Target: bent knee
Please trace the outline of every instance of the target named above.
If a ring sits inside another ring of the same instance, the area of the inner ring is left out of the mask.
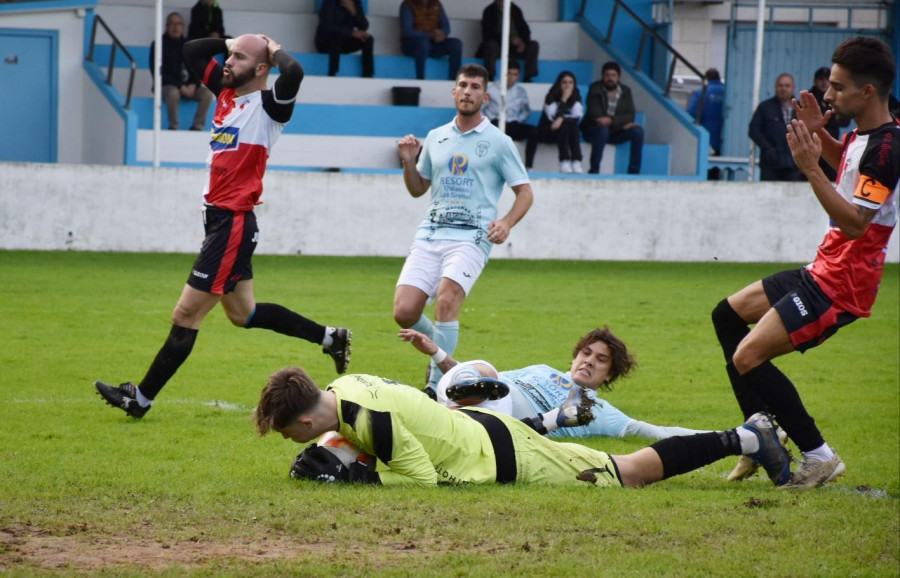
[[[393,317],[398,325],[403,328],[408,328],[415,324],[421,316],[421,312],[402,304],[394,304]]]

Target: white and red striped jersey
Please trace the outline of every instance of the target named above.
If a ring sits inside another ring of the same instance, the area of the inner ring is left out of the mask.
[[[263,190],[262,182],[270,152],[293,113],[294,103],[303,74],[302,69],[290,55],[279,50],[275,56],[282,73],[272,88],[237,96],[234,89],[222,87],[222,66],[214,59],[209,59],[202,76],[203,82],[217,97],[210,142],[210,152],[207,159],[210,175],[203,194],[205,202],[220,208],[236,211],[251,211],[258,203]],[[226,46],[213,39],[201,47],[213,53]],[[296,68],[290,73],[283,72],[291,64]]]
[[[849,240],[832,221],[813,263],[806,266],[823,291],[842,309],[859,317],[868,317],[876,297],[882,274],[889,239],[898,219],[898,200],[900,185],[900,125],[895,121],[863,133],[855,131],[846,136],[835,189],[848,202],[877,211],[873,219],[861,237]]]

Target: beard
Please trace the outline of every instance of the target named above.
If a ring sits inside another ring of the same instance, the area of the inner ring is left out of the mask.
[[[230,77],[222,75],[222,86],[226,88],[238,89],[248,83],[254,78],[253,69],[247,71],[241,74],[235,74],[232,70],[228,69],[231,73]]]
[[[618,84],[617,82],[604,82],[604,87],[609,91],[615,90],[617,88]]]

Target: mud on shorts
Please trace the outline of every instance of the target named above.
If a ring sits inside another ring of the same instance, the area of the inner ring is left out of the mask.
[[[259,231],[255,215],[252,211],[236,212],[207,205],[203,207],[205,235],[200,253],[194,263],[186,284],[195,289],[217,295],[222,295],[233,291],[238,281],[253,279],[251,259],[258,241]]]
[[[821,344],[834,334],[842,327],[856,320],[857,317],[836,306],[824,292],[806,268],[778,272],[762,280],[764,290],[769,301],[780,316],[796,349],[802,353]]]

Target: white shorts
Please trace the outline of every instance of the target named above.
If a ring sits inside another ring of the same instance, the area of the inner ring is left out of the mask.
[[[446,277],[460,285],[467,296],[482,272],[486,263],[485,255],[478,246],[470,242],[446,241],[432,241],[416,240],[412,245],[399,277],[397,285],[408,285],[420,289],[430,297],[435,296],[441,279]]]

